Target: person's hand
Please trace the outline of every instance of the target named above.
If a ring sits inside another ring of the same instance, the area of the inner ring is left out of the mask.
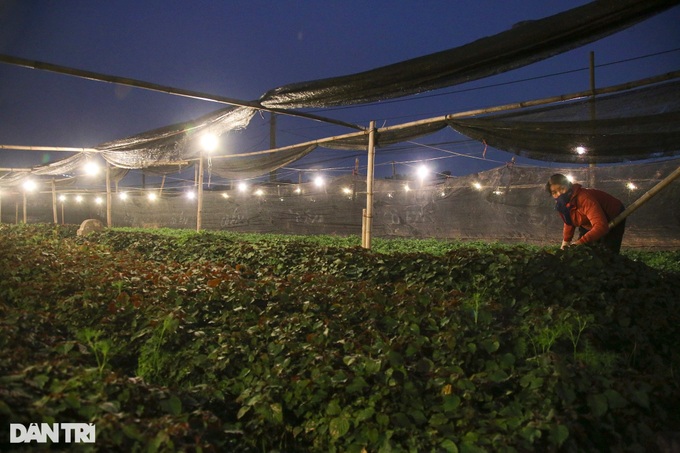
[[[560,248],[563,250],[568,247],[571,246],[571,241],[563,241]]]

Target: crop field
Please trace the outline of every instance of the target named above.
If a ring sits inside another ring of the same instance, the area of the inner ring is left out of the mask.
[[[566,249],[487,243],[464,243],[421,240],[374,240],[374,250],[361,249],[359,237],[305,237],[166,230],[111,229],[77,238],[75,226],[2,224],[0,236],[0,451],[31,451],[37,444],[10,444],[9,424],[91,423],[96,426],[96,443],[79,445],[82,451],[396,452],[657,451],[680,427],[680,353],[680,252],[627,251],[617,256],[597,248],[577,247]]]

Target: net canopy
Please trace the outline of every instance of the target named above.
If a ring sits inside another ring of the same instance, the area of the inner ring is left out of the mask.
[[[451,127],[464,135],[484,142],[493,147],[534,159],[570,163],[609,163],[672,156],[680,153],[680,80],[606,96],[539,108],[477,118],[458,119],[449,121]]]
[[[226,132],[246,127],[256,110],[243,107],[227,107],[194,120],[164,127],[123,139],[101,144],[96,147],[105,160],[115,166],[130,169],[137,169],[153,167],[160,171],[165,167],[174,167],[188,164],[185,160],[195,158],[199,155],[202,148],[200,141],[204,137],[209,134],[218,136]]]
[[[386,179],[375,180],[373,188],[374,202],[372,231],[376,237],[395,238],[431,238],[532,243],[559,246],[562,239],[562,221],[555,209],[555,202],[545,189],[545,182],[554,173],[570,174],[577,183],[605,191],[620,199],[628,208],[680,168],[680,158],[626,165],[602,165],[571,168],[557,165],[540,167],[507,164],[490,170],[464,176],[433,179],[425,181]],[[262,184],[257,192],[223,188],[205,189],[202,207],[202,228],[209,230],[228,230],[250,233],[360,235],[367,188],[366,179],[358,175],[344,175],[330,179],[321,187],[312,182],[297,184]],[[135,227],[196,228],[198,206],[181,190],[165,190],[153,202],[142,189],[128,191],[126,199],[112,197],[113,225]],[[646,202],[627,219],[623,247],[680,249],[680,177]],[[106,208],[103,204],[73,203],[70,198],[65,202],[67,223],[77,223],[89,218],[106,219]],[[29,222],[50,222],[53,214],[51,193],[33,194],[30,199]],[[14,205],[21,202],[21,194],[3,196],[2,221],[14,221]]]
[[[462,46],[355,74],[287,85],[270,90],[261,97],[260,102],[264,107],[294,108],[339,106],[377,101],[410,95],[463,83],[497,74],[528,65],[600,39],[642,21],[679,3],[679,0],[618,0],[614,1],[596,1],[543,19],[519,23],[509,30]]]
[[[226,178],[234,177],[243,178],[258,176],[286,165],[308,154],[318,147],[340,150],[367,150],[369,131],[364,131],[331,138],[313,141],[277,149],[260,151],[246,154],[216,156],[212,161],[212,172]],[[438,131],[447,127],[447,122],[443,119],[422,124],[390,130],[385,128],[376,132],[375,147],[382,147],[412,139]]]
[[[459,84],[518,68],[605,37],[679,4],[680,0],[619,0],[593,2],[543,19],[523,22],[506,31],[454,48],[360,73],[282,86],[266,92],[257,102],[243,102],[249,106],[224,108],[190,121],[167,126],[122,139],[100,144],[92,149],[112,165],[122,169],[147,169],[159,173],[176,172],[190,165],[200,155],[200,140],[207,133],[218,135],[245,128],[259,107],[279,110],[350,105],[400,97]],[[662,87],[567,105],[560,104],[542,109],[473,119],[434,119],[428,123],[393,129],[378,129],[375,146],[382,147],[434,132],[449,126],[463,134],[498,148],[536,159],[570,162],[584,162],[584,157],[572,153],[578,145],[587,150],[587,162],[615,162],[676,154],[680,126],[677,83]],[[213,173],[230,178],[249,178],[267,174],[308,154],[318,146],[346,150],[366,149],[368,139],[366,132],[332,140],[326,140],[273,150],[227,156],[211,161]],[[33,169],[35,175],[67,175],[80,160],[88,159],[87,155],[72,158]],[[17,180],[14,176],[0,174],[0,185]]]

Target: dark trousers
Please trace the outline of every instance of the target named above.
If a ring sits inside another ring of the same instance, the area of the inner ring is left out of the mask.
[[[608,233],[597,241],[593,242],[596,244],[601,244],[607,248],[614,253],[619,254],[625,229],[626,218],[624,220],[614,227],[615,228],[610,229]],[[579,227],[579,237],[583,236],[588,230],[582,227]]]

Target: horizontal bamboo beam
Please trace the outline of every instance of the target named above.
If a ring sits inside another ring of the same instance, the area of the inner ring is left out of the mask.
[[[99,152],[99,150],[92,148],[61,147],[39,146],[12,145],[0,145],[0,149],[7,149],[29,151],[49,151],[72,152]]]

